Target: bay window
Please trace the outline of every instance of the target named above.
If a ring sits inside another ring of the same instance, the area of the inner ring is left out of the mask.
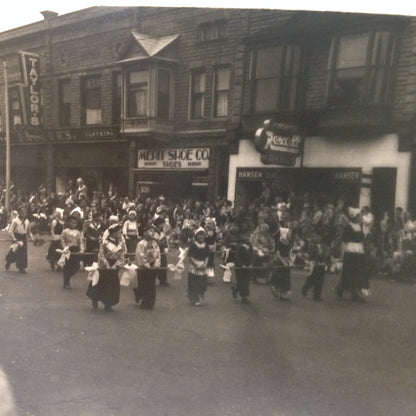
[[[385,104],[388,98],[391,71],[393,64],[395,43],[393,35],[387,31],[378,31],[352,34],[336,37],[332,40],[331,49],[328,66],[329,74],[327,101],[330,106],[343,106]]]
[[[149,77],[149,70],[137,70],[135,71],[131,71],[127,73],[127,84],[126,95],[127,99],[126,106],[126,114],[127,118],[142,117],[148,116],[148,99]]]

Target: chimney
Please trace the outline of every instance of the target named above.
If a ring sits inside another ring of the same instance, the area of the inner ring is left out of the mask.
[[[45,21],[47,21],[57,17],[58,15],[58,13],[51,11],[48,10],[40,12],[43,16]]]

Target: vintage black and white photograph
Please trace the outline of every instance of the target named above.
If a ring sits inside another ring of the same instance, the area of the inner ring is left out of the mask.
[[[416,6],[406,0],[383,4],[359,2],[291,1],[225,2],[75,1],[64,3],[42,0],[35,2],[4,2],[0,11],[0,416],[416,416]]]

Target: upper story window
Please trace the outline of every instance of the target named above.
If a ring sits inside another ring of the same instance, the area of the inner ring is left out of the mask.
[[[22,98],[20,92],[20,88],[16,86],[9,89],[9,93],[10,123],[11,128],[23,124],[22,103]]]
[[[122,73],[113,73],[112,86],[112,119],[114,124],[120,124],[121,120],[121,116],[122,94]]]
[[[148,109],[149,105],[148,100],[149,76],[149,70],[136,70],[134,71],[127,72],[126,103],[126,118],[143,117],[148,116]]]
[[[71,98],[70,79],[63,79],[58,81],[58,96],[59,104],[58,102],[59,108],[59,126],[64,127],[70,126],[71,122]]]
[[[230,83],[230,67],[221,67],[216,69],[215,73],[214,94],[214,117],[228,117],[228,106]]]
[[[191,86],[190,109],[190,119],[199,119],[203,118],[204,114],[205,94],[205,85],[206,75],[204,69],[201,69],[192,71],[191,76]]]
[[[300,46],[292,44],[284,44],[282,45],[270,46],[258,49],[251,54],[251,64],[250,78],[252,85],[252,109],[256,113],[268,112],[282,110],[294,110],[297,104],[299,92],[300,77],[302,72],[302,54]]]
[[[197,32],[197,39],[201,41],[205,41],[224,38],[226,36],[227,26],[227,20],[218,20],[211,22],[206,22],[198,25]]]
[[[82,123],[85,125],[94,125],[102,123],[102,114],[101,91],[101,76],[90,76],[82,79]]]
[[[171,74],[169,70],[165,69],[158,69],[157,88],[157,117],[161,119],[169,119],[170,117],[171,88]]]
[[[333,38],[328,66],[329,72],[329,79],[327,97],[328,104],[334,106],[341,106],[381,104],[386,104],[388,97],[390,80],[394,57],[395,39],[389,31],[379,31],[366,33],[352,34]]]

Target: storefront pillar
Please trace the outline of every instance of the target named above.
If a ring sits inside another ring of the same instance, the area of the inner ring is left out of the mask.
[[[55,180],[55,175],[54,154],[54,148],[53,144],[47,144],[46,147],[45,151],[46,155],[46,188],[48,193],[55,192],[55,185],[56,187]]]
[[[134,198],[136,197],[135,192],[136,194],[135,187],[135,177],[134,170],[136,166],[136,161],[137,159],[135,142],[134,140],[130,140],[129,144],[128,167],[128,190],[129,198]]]

